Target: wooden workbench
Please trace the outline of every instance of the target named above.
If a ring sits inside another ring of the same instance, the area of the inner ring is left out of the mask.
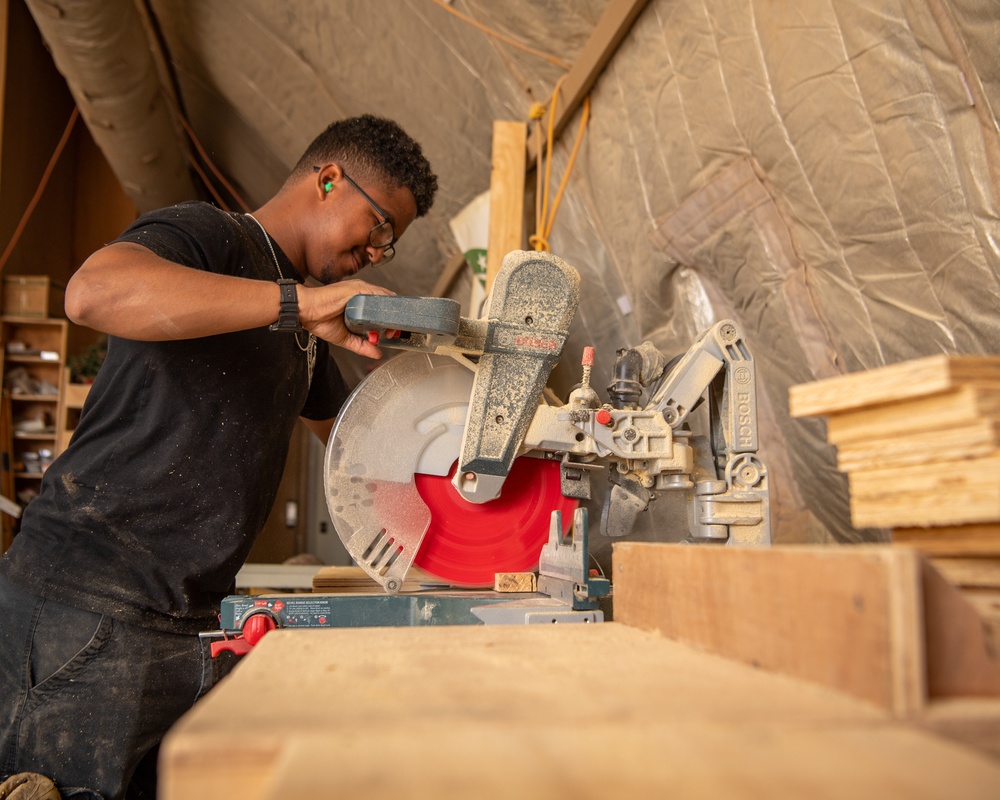
[[[622,623],[596,625],[494,626],[305,630],[271,632],[237,668],[170,731],[161,753],[161,796],[167,800],[231,797],[252,800],[307,797],[382,798],[625,798],[629,797],[726,798],[982,798],[1000,798],[1000,761],[894,719],[890,711],[824,687],[715,656]]]

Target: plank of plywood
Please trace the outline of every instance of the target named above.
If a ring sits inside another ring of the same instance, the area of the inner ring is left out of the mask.
[[[904,435],[890,435],[868,439],[860,442],[837,445],[837,462],[839,471],[848,472],[923,465],[932,465],[961,458],[984,457],[1000,453],[1000,420],[979,419],[962,425],[929,429],[913,428],[911,433]]]
[[[881,797],[991,799],[1000,785],[1000,762],[892,719],[885,711],[849,697],[705,654],[653,634],[616,623],[596,625],[484,626],[276,631],[268,634],[247,658],[170,731],[161,749],[159,795],[166,800],[237,797],[243,800],[275,800],[288,797],[431,798],[507,797],[512,791],[525,799],[682,796],[696,800],[724,797],[847,797],[858,800]]]
[[[903,714],[924,707],[926,692],[920,621],[920,560],[916,551],[874,546],[840,547],[793,546],[765,548],[722,548],[640,543],[615,543],[613,552],[614,620],[656,631],[687,644],[766,669],[821,683]]]
[[[492,156],[486,286],[487,292],[492,288],[492,284],[501,267],[503,258],[509,251],[522,249],[524,245],[524,206],[525,194],[527,125],[522,122],[497,120],[493,126]]]
[[[384,589],[360,567],[354,566],[327,566],[318,569],[312,577],[312,591],[322,593],[383,593]],[[401,592],[419,591],[426,587],[422,584],[423,576],[420,570],[413,568],[404,583]]]
[[[445,297],[456,279],[460,271],[466,267],[467,263],[464,254],[460,252],[449,258],[436,281],[431,293],[431,297]]]
[[[984,523],[980,524],[918,527],[897,527],[892,530],[892,542],[900,544],[904,544],[918,549],[927,556],[958,556],[967,555],[1000,557],[1000,523]]]
[[[826,415],[918,398],[954,390],[964,385],[980,386],[992,390],[1000,390],[1000,356],[956,356],[936,355],[871,370],[849,374],[791,387],[789,393],[790,414],[794,417]]]
[[[1000,521],[1000,454],[981,458],[973,458],[914,467],[900,467],[852,472],[848,475],[852,521],[856,527],[893,527],[939,525]]]
[[[896,526],[957,525],[977,523],[989,523],[1000,518],[1000,486],[975,486],[963,489],[949,489],[946,498],[934,491],[904,491],[882,494],[876,498],[850,497],[851,520],[856,528],[892,528]]]
[[[964,386],[956,389],[915,399],[848,412],[831,414],[827,419],[827,440],[834,445],[862,442],[868,439],[902,436],[929,431],[934,431],[984,420],[1000,421],[1000,390],[985,389],[977,386]]]

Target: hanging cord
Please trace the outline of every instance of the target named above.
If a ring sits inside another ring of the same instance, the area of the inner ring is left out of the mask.
[[[539,57],[565,69],[569,69],[569,64],[556,57],[530,47],[492,29],[487,26],[456,10],[442,0],[433,0],[439,7],[486,34],[514,47]]]
[[[551,171],[554,142],[554,127],[558,95],[566,78],[564,75],[557,83],[550,102],[546,148],[541,148],[541,120],[546,112],[546,107],[536,104],[532,107],[530,115],[535,122],[535,131],[538,156],[536,200],[536,233],[529,237],[529,242],[536,251],[550,252],[548,238],[551,233],[557,211],[566,188],[589,120],[589,96],[584,98],[579,129],[566,168],[550,210],[549,205],[549,189],[551,182]]]
[[[539,103],[532,104],[529,116],[535,123],[536,150],[538,157],[536,172],[536,233],[528,238],[534,250],[549,252],[548,236],[551,232],[557,211],[566,188],[589,118],[589,96],[584,99],[580,125],[565,173],[561,181],[550,211],[549,206],[549,192],[554,134],[555,113],[558,95],[566,78],[565,74],[557,83],[550,101],[550,109]],[[497,32],[454,9],[443,0],[433,0],[437,5],[475,28],[512,46],[542,58],[569,71],[570,65],[557,57],[544,53]],[[549,116],[546,148],[542,148],[542,121],[548,109]]]
[[[243,212],[250,212],[250,207],[236,190],[226,179],[221,172],[214,164],[210,157],[201,144],[191,125],[178,107],[172,103],[175,112],[191,142],[212,173],[241,208]],[[216,189],[193,155],[189,157],[189,161],[201,178],[205,186],[215,199],[222,210],[229,211],[228,205]]]
[[[42,196],[53,171],[69,139],[79,115],[79,108],[75,105],[63,133],[53,153],[36,189],[35,193],[25,210],[9,242],[0,259],[0,273],[1,273],[22,234],[34,210]]]

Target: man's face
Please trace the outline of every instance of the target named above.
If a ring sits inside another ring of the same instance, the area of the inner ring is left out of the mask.
[[[319,210],[319,222],[312,238],[313,257],[308,260],[310,276],[325,284],[352,277],[367,265],[376,264],[383,260],[387,251],[402,235],[416,216],[416,204],[411,192],[405,188],[386,189],[374,182],[360,178],[356,180],[336,165],[326,165],[317,173],[322,199]]]

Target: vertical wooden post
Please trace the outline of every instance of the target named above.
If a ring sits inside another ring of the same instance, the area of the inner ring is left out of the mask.
[[[524,235],[523,229],[526,163],[527,123],[511,121],[495,121],[493,128],[492,159],[490,195],[489,230],[487,253],[487,293],[491,290],[493,281],[501,266],[503,257],[512,250],[523,249]]]

